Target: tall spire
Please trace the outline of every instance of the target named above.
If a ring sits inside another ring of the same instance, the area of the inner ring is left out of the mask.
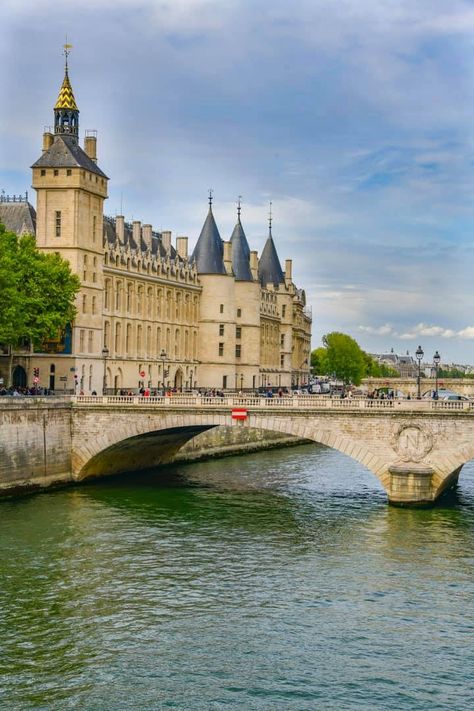
[[[55,124],[55,134],[67,134],[78,138],[79,132],[79,112],[69,78],[68,69],[68,58],[72,46],[66,42],[63,53],[65,57],[65,73],[61,88],[54,108]]]
[[[196,269],[199,274],[227,274],[223,260],[223,243],[218,230],[212,211],[212,195],[213,191],[209,189],[209,210],[198,240],[195,246],[190,262],[196,264]]]
[[[272,236],[272,202],[270,202],[269,209],[269,234],[261,255],[258,266],[258,276],[262,286],[271,283],[277,285],[284,282],[284,276]]]
[[[241,202],[242,196],[239,196],[237,203],[237,222],[235,226],[230,240],[232,248],[232,267],[236,281],[253,281],[250,265],[250,250],[246,236],[241,223]]]

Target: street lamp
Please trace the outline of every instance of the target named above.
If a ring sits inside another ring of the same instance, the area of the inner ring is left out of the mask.
[[[106,365],[106,360],[109,354],[109,349],[105,345],[102,350],[103,366],[103,395],[107,394],[106,393],[107,382]]]
[[[163,383],[163,390],[164,392],[166,388],[166,384],[165,379],[168,373],[168,372],[165,368],[166,363],[167,359],[167,355],[166,350],[162,349],[159,356],[162,362]]]
[[[437,401],[438,397],[438,372],[439,366],[441,359],[441,357],[438,351],[436,351],[433,357],[433,360],[435,368],[435,398]]]
[[[243,389],[243,384],[244,376],[242,373],[240,376],[240,390],[242,393]]]
[[[417,389],[417,400],[421,399],[421,362],[422,360],[424,355],[424,351],[422,349],[420,345],[419,345],[416,351],[415,355],[418,362],[418,366]]]

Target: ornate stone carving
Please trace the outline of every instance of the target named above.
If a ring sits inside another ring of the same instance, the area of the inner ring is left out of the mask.
[[[432,434],[427,428],[411,422],[404,422],[397,426],[392,439],[392,445],[402,461],[407,462],[420,462],[430,452],[433,447],[433,438]]]

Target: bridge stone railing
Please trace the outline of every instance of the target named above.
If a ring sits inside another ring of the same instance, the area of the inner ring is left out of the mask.
[[[208,408],[213,409],[226,407],[233,408],[284,410],[310,410],[327,411],[356,410],[422,412],[430,411],[443,412],[464,411],[474,413],[474,404],[469,401],[415,400],[379,400],[356,398],[349,398],[345,399],[309,396],[277,397],[272,398],[239,396],[199,396],[174,395],[170,396],[74,396],[70,398],[73,403],[82,406],[86,405],[102,406],[131,406],[165,408],[169,407],[178,408]]]

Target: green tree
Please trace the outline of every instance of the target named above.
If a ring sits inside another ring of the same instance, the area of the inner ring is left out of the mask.
[[[364,377],[366,370],[366,365],[365,354],[353,338],[345,334],[337,332],[332,332],[323,336],[323,343],[325,347],[328,373],[334,374],[336,378],[347,384],[351,382],[356,385],[360,384],[362,377]]]
[[[80,287],[80,280],[71,271],[69,263],[54,253],[48,254],[40,252],[36,247],[34,236],[28,235],[19,237],[15,234],[7,231],[0,223],[0,342],[8,346],[10,352],[26,340],[39,349],[44,339],[53,338],[75,317],[74,299]],[[12,357],[10,357],[8,385],[11,381],[11,365]]]
[[[317,375],[324,375],[328,374],[327,363],[326,348],[320,347],[311,352],[311,370],[312,374]]]

